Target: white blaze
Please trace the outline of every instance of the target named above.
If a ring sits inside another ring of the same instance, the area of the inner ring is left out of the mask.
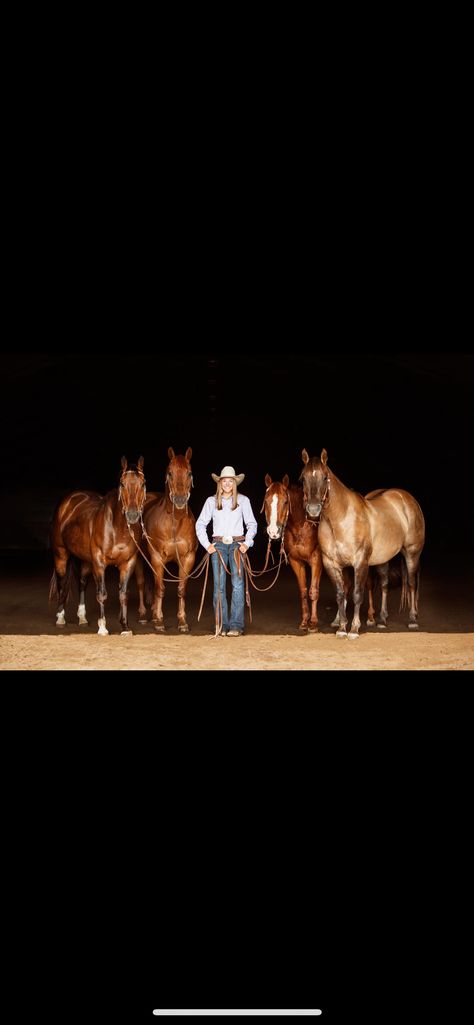
[[[269,535],[274,537],[277,536],[277,522],[278,500],[278,496],[274,493],[272,500],[271,506],[270,521],[268,527],[268,531]]]

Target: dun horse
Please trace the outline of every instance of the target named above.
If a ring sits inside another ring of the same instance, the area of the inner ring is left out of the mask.
[[[195,518],[188,505],[193,482],[191,465],[192,449],[188,448],[185,455],[176,455],[170,446],[168,450],[169,464],[166,472],[164,493],[149,493],[144,514],[144,522],[148,545],[148,553],[155,577],[155,591],[152,614],[155,630],[163,633],[165,629],[163,617],[164,579],[165,566],[171,561],[177,564],[179,573],[178,594],[178,628],[180,632],[189,632],[189,627],[186,620],[185,601],[187,579],[193,568],[198,544],[195,528]],[[140,621],[145,622],[143,598],[143,566],[139,561],[136,571],[141,610]]]
[[[317,632],[318,628],[317,608],[322,567],[321,553],[318,544],[318,526],[306,518],[303,501],[303,489],[289,484],[289,478],[286,474],[281,482],[274,482],[268,473],[265,477],[266,491],[262,510],[265,514],[267,526],[267,534],[271,540],[280,540],[287,555],[297,580],[300,594],[302,617],[298,630],[306,632]],[[311,577],[310,587],[308,592],[306,565],[310,567]],[[308,600],[308,594],[311,602],[311,617]]]
[[[105,582],[105,569],[111,565],[117,566],[120,573],[119,593],[121,610],[119,620],[124,635],[132,632],[128,630],[127,609],[128,583],[135,568],[142,529],[142,513],[146,496],[145,478],[143,471],[143,456],[139,459],[137,469],[128,469],[127,458],[121,457],[122,472],[118,488],[112,490],[104,497],[94,492],[74,492],[64,498],[55,513],[52,529],[52,544],[55,566],[50,588],[50,599],[58,598],[56,625],[65,626],[65,605],[71,585],[71,556],[77,557],[81,562],[78,616],[80,626],[87,623],[85,612],[85,591],[89,574],[93,572],[100,611],[98,634],[107,635],[105,612],[106,593]],[[139,614],[146,614],[143,606]]]
[[[360,620],[360,609],[370,566],[376,566],[382,578],[383,598],[381,616],[383,626],[387,621],[388,561],[400,552],[403,556],[406,566],[402,590],[402,608],[409,602],[409,627],[417,630],[420,556],[425,542],[425,523],[419,504],[411,494],[402,489],[381,489],[371,492],[365,497],[347,488],[330,469],[327,463],[327,453],[324,448],[320,457],[311,457],[304,448],[301,456],[305,465],[302,474],[305,511],[309,519],[319,524],[318,538],[325,568],[336,588],[339,616],[339,629],[336,636],[347,637],[347,625],[344,578],[344,567],[354,567],[354,615],[348,636],[355,639],[359,636]]]

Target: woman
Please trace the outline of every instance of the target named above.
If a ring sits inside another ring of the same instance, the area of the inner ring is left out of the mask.
[[[213,601],[216,618],[217,632],[225,636],[241,636],[244,630],[245,593],[244,588],[244,574],[240,553],[244,554],[253,543],[257,530],[257,524],[248,498],[236,490],[244,478],[244,474],[236,475],[233,466],[224,466],[220,476],[212,474],[212,478],[218,484],[216,493],[207,499],[196,522],[196,532],[201,545],[210,553],[214,578],[214,588]],[[226,566],[230,567],[232,588],[230,616],[226,592]],[[209,543],[207,528],[212,518],[212,543]],[[244,524],[247,530],[244,535]]]

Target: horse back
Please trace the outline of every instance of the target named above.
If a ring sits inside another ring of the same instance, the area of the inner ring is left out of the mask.
[[[52,527],[52,546],[55,551],[60,547],[64,547],[72,554],[85,561],[90,561],[91,555],[91,537],[94,519],[103,499],[100,494],[90,491],[74,491],[65,496],[59,504],[54,515]]]

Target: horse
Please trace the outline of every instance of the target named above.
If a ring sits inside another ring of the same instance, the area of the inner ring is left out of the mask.
[[[298,629],[302,632],[318,632],[317,606],[319,595],[319,587],[322,570],[322,560],[318,540],[318,526],[306,518],[303,503],[303,488],[289,484],[289,478],[286,474],[280,482],[273,482],[268,472],[265,477],[266,491],[261,511],[265,513],[268,537],[272,540],[280,540],[297,580],[300,594],[302,619]],[[310,567],[311,577],[310,587],[308,593],[306,565]],[[311,601],[311,618],[308,600],[308,594]]]
[[[142,530],[142,515],[146,497],[146,485],[143,471],[144,459],[140,457],[136,468],[128,468],[127,458],[123,456],[121,461],[122,471],[118,487],[102,496],[95,492],[73,492],[60,503],[54,517],[51,535],[55,566],[50,588],[50,598],[58,598],[59,605],[56,620],[58,626],[65,626],[64,606],[70,589],[70,555],[76,556],[81,562],[79,607],[78,611],[79,625],[87,624],[85,613],[85,591],[89,574],[93,573],[96,585],[96,595],[100,610],[98,634],[103,636],[107,635],[105,608],[107,596],[105,585],[105,570],[110,564],[118,567],[120,575],[119,589],[120,609],[119,621],[124,635],[132,634],[128,627],[128,584],[137,562],[138,545]],[[139,614],[146,614],[143,606]]]
[[[307,517],[319,525],[318,536],[324,566],[336,589],[339,614],[338,637],[359,638],[360,610],[370,565],[375,566],[382,577],[384,619],[386,624],[387,613],[388,561],[401,552],[406,568],[403,579],[401,607],[405,607],[409,600],[409,629],[418,629],[419,564],[425,541],[425,523],[423,513],[416,499],[407,491],[400,489],[377,489],[364,497],[346,487],[329,468],[327,461],[327,451],[323,448],[320,458],[312,457],[303,448],[302,457],[304,465],[300,478],[303,482],[304,504]],[[347,624],[343,569],[349,566],[354,568],[354,615],[348,635],[346,628]]]
[[[145,506],[144,515],[145,534],[149,556],[155,579],[154,598],[152,608],[153,621],[156,632],[165,632],[163,619],[164,577],[165,566],[171,561],[177,564],[179,572],[178,595],[178,630],[183,633],[189,632],[189,627],[186,619],[185,600],[187,581],[194,565],[198,543],[195,527],[195,518],[188,505],[193,483],[191,463],[192,449],[187,448],[185,455],[176,455],[172,447],[168,449],[169,462],[166,472],[164,493],[149,493]],[[136,570],[137,581],[140,598],[140,607],[144,609],[144,585],[143,564],[139,560]],[[144,613],[141,622],[146,622]]]

